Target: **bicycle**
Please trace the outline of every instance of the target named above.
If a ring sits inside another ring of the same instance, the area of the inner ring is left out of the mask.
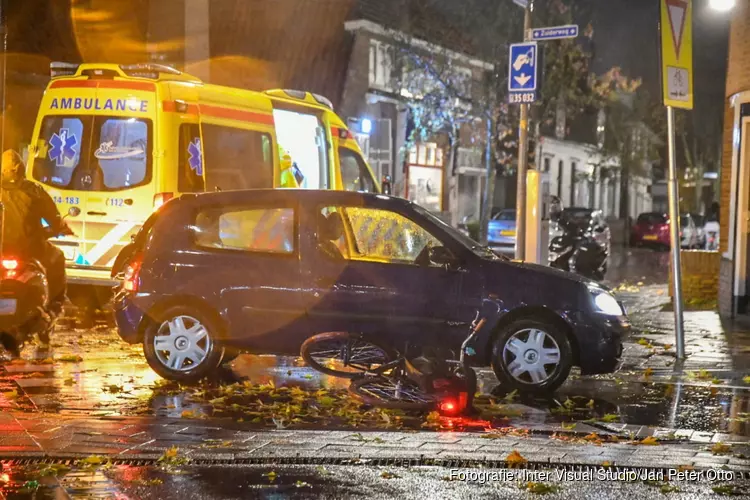
[[[365,403],[376,407],[414,411],[437,410],[446,415],[457,415],[472,409],[473,397],[477,387],[476,374],[469,364],[469,359],[474,353],[470,345],[487,321],[488,315],[482,313],[489,304],[496,313],[497,305],[494,301],[486,299],[471,325],[468,334],[461,347],[459,359],[430,359],[421,357],[410,360],[403,354],[397,354],[394,350],[380,344],[370,337],[346,332],[328,332],[315,335],[307,339],[301,347],[301,355],[307,365],[316,370],[331,376],[352,379],[348,391]]]

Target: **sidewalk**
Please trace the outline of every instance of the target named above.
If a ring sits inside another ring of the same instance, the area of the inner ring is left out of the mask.
[[[666,284],[630,287],[615,294],[624,302],[634,327],[634,334],[625,342],[623,370],[644,370],[649,367],[655,372],[673,372],[680,366],[675,357],[675,345],[674,312],[664,309],[671,305]],[[685,348],[686,359],[680,368],[685,371],[695,371],[706,370],[720,378],[735,378],[750,374],[750,330],[741,325],[723,322],[716,311],[685,311],[684,316]]]
[[[237,425],[219,423],[145,417],[70,418],[53,415],[32,415],[6,412],[0,415],[0,446],[3,450],[0,459],[35,459],[72,460],[97,455],[119,463],[156,461],[172,446],[195,464],[248,463],[289,463],[314,464],[409,461],[414,465],[452,465],[459,461],[466,466],[486,465],[503,466],[509,454],[516,450],[527,461],[526,466],[554,465],[615,466],[625,467],[674,468],[689,466],[697,468],[722,468],[740,471],[750,470],[750,459],[741,458],[750,452],[750,445],[736,444],[720,455],[712,452],[710,443],[668,443],[650,446],[619,442],[588,441],[584,439],[566,440],[540,436],[438,432],[375,432],[280,430],[276,431],[243,429]],[[601,439],[608,439],[603,431]]]

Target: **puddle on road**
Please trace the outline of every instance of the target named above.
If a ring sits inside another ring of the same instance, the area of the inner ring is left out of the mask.
[[[422,428],[425,423],[434,428],[423,416],[411,418],[398,412],[365,409],[347,394],[348,381],[324,375],[309,369],[297,358],[242,355],[229,366],[222,368],[212,381],[193,387],[182,387],[162,381],[146,364],[140,347],[123,344],[111,328],[101,324],[98,330],[58,332],[54,335],[51,350],[46,352],[31,348],[23,354],[30,360],[25,364],[5,364],[6,373],[0,375],[0,407],[86,416],[123,415],[153,415],[177,418],[225,418],[251,425],[270,427],[314,428],[319,426],[346,428]],[[453,420],[451,430],[484,430],[489,427],[524,426],[567,423],[606,418],[612,422],[750,435],[750,396],[745,388],[717,387],[712,389],[687,377],[682,378],[683,384],[657,380],[647,383],[614,377],[585,377],[569,381],[550,398],[509,397],[497,383],[491,372],[483,371],[479,379],[479,391],[486,396],[478,400],[485,410],[478,420]]]

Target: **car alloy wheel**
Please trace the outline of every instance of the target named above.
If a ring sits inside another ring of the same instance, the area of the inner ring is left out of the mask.
[[[144,354],[150,367],[161,376],[169,380],[185,383],[193,383],[216,371],[222,362],[225,350],[220,341],[222,330],[220,320],[208,311],[200,308],[177,305],[155,314],[144,332],[143,344]]]
[[[515,333],[505,345],[503,353],[503,359],[511,376],[521,383],[541,384],[547,381],[553,374],[560,361],[560,350],[554,339],[545,332],[539,329],[525,329]]]
[[[179,316],[162,323],[153,341],[154,350],[159,361],[166,367],[172,370],[183,372],[196,368],[205,361],[212,346],[212,341],[205,326],[198,320],[189,316]]]
[[[513,389],[529,393],[541,393],[554,391],[566,380],[572,366],[573,358],[570,342],[566,335],[551,322],[526,319],[522,319],[513,322],[499,331],[493,342],[492,351],[492,368],[499,381]]]

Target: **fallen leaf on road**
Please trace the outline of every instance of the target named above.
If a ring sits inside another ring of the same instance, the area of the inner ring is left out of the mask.
[[[603,461],[605,462],[602,462],[601,466],[607,468],[605,467],[610,467],[612,465],[611,462],[607,461]]]
[[[391,479],[400,478],[400,476],[395,473],[388,471],[383,471],[380,476],[381,478],[386,479]]]
[[[644,371],[644,377],[651,377],[654,371],[651,367],[647,367]]]
[[[660,445],[657,439],[653,436],[649,436],[638,442],[635,444],[643,445],[656,446]]]
[[[51,358],[46,358],[38,362],[39,364],[43,365],[47,365],[54,364],[54,360]]]
[[[545,483],[537,482],[527,482],[519,485],[519,488],[526,491],[530,493],[542,495],[559,491],[560,487],[555,485]]]
[[[696,373],[694,372],[689,375],[691,375],[697,379],[705,380],[710,379],[714,378],[713,377],[707,370],[703,369]]]
[[[272,471],[265,474],[263,475],[266,477],[272,482],[276,479],[278,475],[275,471]]]
[[[664,350],[669,350],[674,346],[671,344],[666,344],[663,346]]]
[[[667,484],[663,484],[660,488],[660,493],[665,494],[679,491],[679,488],[676,486]]]
[[[602,444],[602,440],[600,436],[596,433],[593,432],[588,435],[584,437],[584,440],[595,444],[600,445]]]
[[[571,423],[568,423],[565,422],[561,423],[562,428],[567,430],[571,430],[575,428],[577,424],[575,422]]]
[[[586,405],[587,408],[594,408],[595,404],[595,401],[592,399],[590,399]]]
[[[508,403],[512,403],[515,398],[516,398],[518,394],[518,390],[516,389],[506,395],[506,396],[502,399]]]
[[[745,494],[735,486],[731,485],[722,485],[720,486],[715,486],[711,488],[713,492],[723,496],[739,496]]]
[[[681,465],[678,467],[678,471],[681,472],[694,470],[694,467],[691,465]]]
[[[710,450],[712,454],[717,455],[726,454],[731,452],[731,446],[723,443],[722,442],[718,442],[711,446]]]
[[[17,391],[16,390],[12,390],[12,391],[3,392],[3,395],[6,399],[11,400],[17,399],[19,396]]]
[[[58,358],[57,359],[58,361],[63,362],[68,362],[75,363],[82,362],[83,358],[79,355],[65,355]]]
[[[75,381],[74,380],[71,376],[70,378],[66,378],[63,382],[64,385],[66,386],[70,386],[74,385]]]
[[[602,417],[602,421],[605,422],[609,423],[617,421],[621,418],[618,414],[606,414]]]
[[[744,383],[749,384],[750,384],[750,375],[748,376],[743,377],[743,379],[742,379]]]
[[[529,461],[521,455],[517,450],[513,450],[506,458],[506,461],[510,468],[511,468],[525,464]]]
[[[20,359],[15,359],[10,361],[8,364],[11,365],[23,365],[27,364],[27,361],[19,358]]]

